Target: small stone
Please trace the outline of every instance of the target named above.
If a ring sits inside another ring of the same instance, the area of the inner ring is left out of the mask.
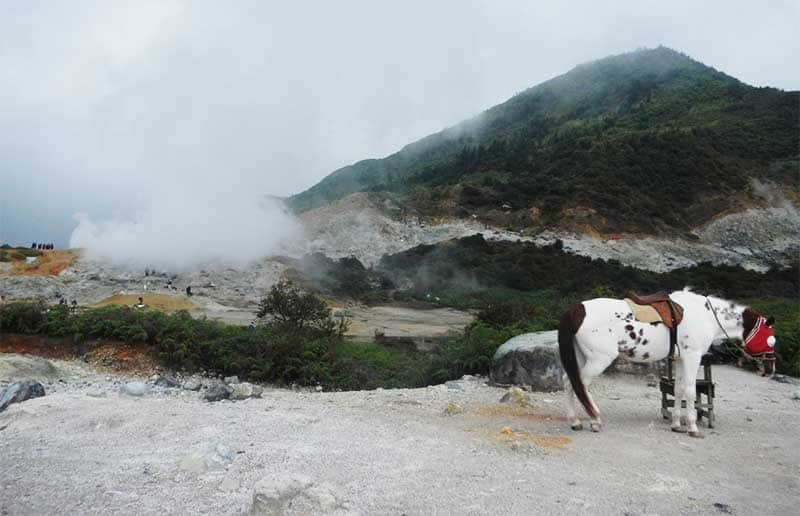
[[[139,397],[143,396],[147,392],[148,388],[147,384],[143,382],[136,381],[134,382],[129,382],[123,385],[121,389],[121,392],[130,396]]]
[[[530,402],[530,398],[529,394],[520,388],[515,386],[511,386],[508,390],[504,396],[500,400],[501,403],[511,403],[519,405],[528,407],[532,406]]]
[[[241,383],[239,381],[239,380],[238,376],[231,376],[223,378],[224,383],[228,385]]]
[[[650,373],[646,375],[646,383],[648,387],[657,387],[658,385],[658,381],[654,373]]]
[[[165,376],[160,376],[155,382],[155,386],[166,388],[174,388],[181,387],[179,383],[173,379]]]
[[[454,390],[463,391],[464,387],[463,383],[454,381],[449,381],[445,383],[446,387],[450,390]]]
[[[190,378],[190,379],[183,383],[182,388],[186,390],[193,391],[197,391],[201,389],[202,383],[198,379],[194,378]]]
[[[206,465],[211,468],[214,467],[223,467],[232,463],[237,456],[236,452],[230,449],[222,443],[212,443],[209,447],[206,457]]]
[[[323,391],[323,387],[319,385],[318,384],[315,388],[316,393],[317,392],[321,392]]]
[[[214,402],[229,398],[231,394],[233,389],[227,385],[220,383],[216,383],[207,389],[203,396],[206,400],[210,402]]]
[[[456,403],[449,403],[445,409],[444,414],[448,416],[451,416],[464,413],[464,408],[460,405]]]
[[[250,398],[256,398],[261,396],[263,389],[261,386],[245,382],[240,383],[229,386],[232,390],[230,396],[231,399],[238,400],[242,400]]]
[[[796,400],[800,400],[800,389],[796,389],[793,393],[792,398]]]

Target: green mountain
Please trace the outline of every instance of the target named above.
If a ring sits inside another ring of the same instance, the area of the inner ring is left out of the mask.
[[[800,93],[752,87],[671,49],[660,47],[614,56],[577,66],[569,72],[531,88],[469,120],[422,139],[385,158],[365,160],[337,170],[310,189],[289,199],[295,211],[304,211],[360,191],[387,191],[425,216],[473,217],[506,227],[537,229],[557,227],[590,231],[662,233],[688,230],[721,214],[759,203],[752,191],[753,179],[774,183],[791,198],[797,199],[800,159]]]

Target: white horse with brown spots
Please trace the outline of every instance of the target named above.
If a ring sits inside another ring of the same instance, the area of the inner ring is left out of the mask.
[[[582,429],[581,420],[576,416],[573,392],[577,395],[589,416],[591,429],[598,432],[602,426],[599,411],[588,390],[592,380],[599,375],[621,354],[630,361],[643,363],[657,361],[667,358],[670,352],[670,330],[662,323],[637,322],[628,303],[619,299],[597,298],[574,305],[562,318],[558,335],[561,360],[566,374],[565,383],[568,417],[574,430]],[[686,290],[673,292],[668,298],[683,308],[683,320],[677,327],[676,357],[682,366],[676,368],[675,389],[675,409],[672,414],[671,428],[675,431],[688,433],[694,437],[703,437],[696,425],[695,399],[696,379],[702,355],[707,352],[712,342],[727,338],[739,338],[747,342],[762,341],[772,347],[776,343],[771,326],[772,322],[751,309],[719,298],[701,295]],[[689,428],[683,427],[680,412],[682,397],[686,402],[683,418]]]

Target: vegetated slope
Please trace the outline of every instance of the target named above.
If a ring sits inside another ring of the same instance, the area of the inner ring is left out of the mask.
[[[607,232],[627,231],[653,233],[683,231],[708,221],[716,215],[757,203],[751,192],[751,178],[778,183],[796,199],[800,146],[800,93],[752,87],[666,47],[628,53],[577,66],[568,73],[535,86],[472,119],[408,145],[388,158],[367,160],[339,169],[315,186],[289,200],[296,211],[306,210],[359,191],[391,191],[425,214],[460,217],[474,214],[496,224],[518,228],[556,227]]]
[[[375,270],[399,285],[409,285],[412,296],[425,299],[430,294],[441,298],[444,303],[468,306],[472,304],[479,306],[493,295],[492,290],[509,289],[522,292],[552,289],[563,295],[623,295],[630,289],[645,293],[679,290],[689,285],[700,292],[738,299],[780,297],[797,301],[800,295],[800,274],[797,266],[760,273],[734,266],[705,264],[658,273],[625,266],[614,260],[607,261],[566,253],[559,242],[541,247],[529,242],[488,241],[479,234],[434,245],[422,245],[401,253],[383,257]]]

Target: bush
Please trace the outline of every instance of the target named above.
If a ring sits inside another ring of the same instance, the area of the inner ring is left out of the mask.
[[[273,286],[267,296],[261,300],[256,316],[260,318],[269,317],[272,323],[277,326],[280,330],[295,334],[308,333],[308,330],[327,336],[342,335],[347,329],[346,323],[342,319],[338,322],[331,320],[331,311],[324,301],[312,293],[302,291],[289,282],[283,281]]]
[[[491,364],[492,358],[498,347],[516,334],[515,329],[509,328],[496,328],[481,321],[477,321],[468,326],[463,335],[446,341],[436,348],[426,372],[426,380],[431,383],[439,383],[452,379],[459,378],[466,374],[483,374],[487,372]]]
[[[28,334],[40,333],[46,326],[48,318],[47,307],[43,302],[38,301],[36,302],[24,302],[10,303],[0,306],[0,331]]]

